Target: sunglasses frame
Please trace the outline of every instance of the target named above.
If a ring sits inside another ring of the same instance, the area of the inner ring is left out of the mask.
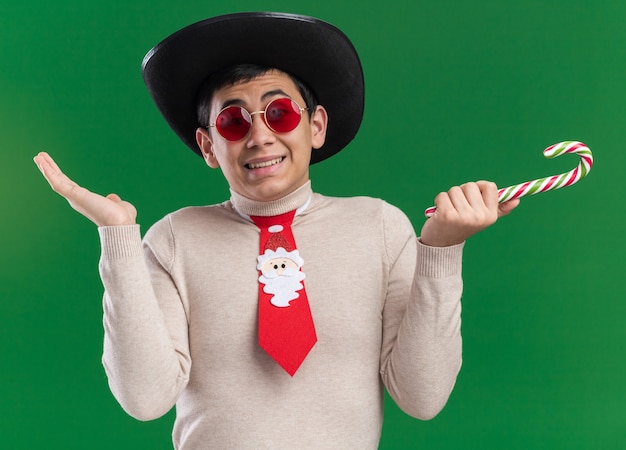
[[[250,112],[242,106],[234,105],[230,105],[223,108],[218,112],[215,122],[209,124],[206,128],[208,129],[214,127],[219,135],[226,140],[230,142],[238,142],[248,137],[252,128],[252,116],[259,114],[263,114],[263,120],[265,124],[272,132],[282,134],[288,133],[296,129],[302,120],[302,115],[303,111],[307,111],[308,107],[302,108],[296,101],[289,97],[279,97],[268,102],[264,109],[258,111]],[[274,103],[283,100],[288,100],[298,108],[298,121],[292,129],[285,131],[278,131],[273,128],[267,120],[266,113],[269,107]],[[244,119],[246,114],[251,120],[247,121],[249,125],[246,134],[237,139],[230,139],[223,135],[217,127],[217,120],[222,113],[231,108],[237,108],[246,113],[241,115]]]

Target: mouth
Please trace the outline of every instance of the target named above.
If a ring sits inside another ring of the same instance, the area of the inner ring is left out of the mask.
[[[250,163],[245,164],[245,167],[250,170],[263,168],[279,164],[286,158],[284,157],[279,157],[277,158],[265,161]]]

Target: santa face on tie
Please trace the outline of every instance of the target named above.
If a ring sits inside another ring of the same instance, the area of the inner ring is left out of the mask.
[[[272,294],[271,304],[278,307],[288,307],[290,301],[297,299],[299,295],[298,291],[303,290],[303,284],[300,282],[305,279],[305,274],[301,270],[303,262],[297,249],[290,251],[285,250],[283,247],[278,247],[276,250],[266,249],[263,255],[258,256],[257,269],[262,271],[258,281],[264,285],[263,291],[268,294]]]

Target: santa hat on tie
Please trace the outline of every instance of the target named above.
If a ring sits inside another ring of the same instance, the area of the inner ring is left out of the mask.
[[[257,269],[260,270],[267,261],[279,258],[285,258],[294,261],[301,268],[304,262],[300,256],[298,250],[293,248],[291,244],[280,232],[282,228],[276,230],[278,231],[272,233],[265,246],[264,253],[258,257]],[[268,229],[272,232],[272,226]]]

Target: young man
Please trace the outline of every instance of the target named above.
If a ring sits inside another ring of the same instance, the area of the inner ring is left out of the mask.
[[[382,201],[363,197],[339,200],[312,192],[308,165],[328,158],[348,144],[359,128],[363,111],[363,79],[358,56],[346,36],[331,25],[309,17],[272,13],[244,13],[208,19],[179,31],[154,48],[144,60],[144,76],[154,100],[169,124],[187,145],[202,156],[210,168],[220,168],[231,188],[231,200],[216,206],[186,208],[166,216],[148,231],[142,243],[134,207],[114,194],[103,197],[85,190],[66,177],[46,153],[34,158],[53,189],[66,198],[74,208],[98,225],[102,244],[101,275],[105,287],[104,308],[105,341],[103,361],[112,392],[128,413],[142,420],[157,418],[176,405],[178,411],[173,434],[174,448],[377,448],[381,430],[384,387],[407,414],[429,420],[445,405],[461,365],[460,311],[462,242],[514,208],[518,202],[498,205],[496,185],[484,181],[456,187],[436,197],[437,213],[424,224],[419,240],[404,213]]]

